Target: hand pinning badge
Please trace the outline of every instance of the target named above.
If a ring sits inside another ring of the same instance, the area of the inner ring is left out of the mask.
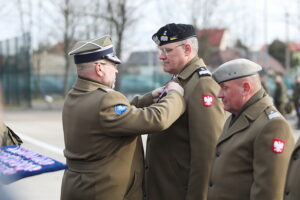
[[[167,94],[168,90],[166,86],[165,86],[160,94],[157,99],[156,103],[158,103],[162,97],[163,97]]]

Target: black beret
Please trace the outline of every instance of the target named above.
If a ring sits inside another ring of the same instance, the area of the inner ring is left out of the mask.
[[[165,45],[166,44],[183,40],[187,39],[191,37],[196,37],[196,33],[194,28],[192,25],[186,24],[180,24],[170,23],[172,24],[168,24],[162,27],[152,36],[152,40],[159,46]]]

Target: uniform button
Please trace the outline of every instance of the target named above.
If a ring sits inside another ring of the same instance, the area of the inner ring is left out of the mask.
[[[297,160],[299,156],[297,155],[299,154],[295,154],[291,157],[293,157],[293,160]]]
[[[221,153],[220,152],[216,152],[216,157],[219,157]]]
[[[211,181],[209,184],[209,187],[212,187],[213,185],[213,183]]]
[[[149,166],[148,168],[148,165],[145,165],[145,169],[148,170]]]

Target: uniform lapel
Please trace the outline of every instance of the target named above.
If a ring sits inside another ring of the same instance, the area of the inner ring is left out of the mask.
[[[184,68],[182,72],[180,72],[176,78],[180,80],[184,80],[183,81],[187,79],[200,67],[204,67],[205,65],[203,60],[196,56],[196,57],[193,58]]]
[[[228,119],[224,128],[223,132],[220,137],[219,140],[218,144],[219,144],[231,137],[233,135],[241,131],[249,126],[250,124],[248,120],[245,116],[244,114],[243,114],[239,116],[239,117],[230,128],[229,126],[231,119],[232,121],[232,116]]]
[[[252,121],[256,120],[261,113],[270,105],[272,105],[272,103],[270,103],[269,97],[265,96],[257,102],[248,107],[229,128],[230,121],[232,120],[232,116],[227,120],[223,130],[223,132],[219,139],[218,144],[218,145],[223,142],[229,138],[233,135],[236,134],[249,127]]]

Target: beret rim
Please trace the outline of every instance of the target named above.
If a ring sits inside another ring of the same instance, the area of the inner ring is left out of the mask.
[[[215,70],[212,74],[214,79],[218,84],[229,81],[254,75],[259,73],[262,69],[262,66],[250,60],[243,58],[237,58],[239,59],[234,59],[226,62],[221,65],[217,68]]]
[[[152,40],[159,46],[180,41],[185,40],[192,37],[197,37],[195,29],[193,25],[189,24],[180,24],[170,23],[160,28],[157,32],[152,35]]]
[[[254,73],[246,75],[238,76],[239,77],[234,77],[229,79],[218,81],[215,77],[214,75],[213,77],[216,81],[218,84],[219,84],[233,80],[246,77],[251,76],[256,74],[257,72]]]

